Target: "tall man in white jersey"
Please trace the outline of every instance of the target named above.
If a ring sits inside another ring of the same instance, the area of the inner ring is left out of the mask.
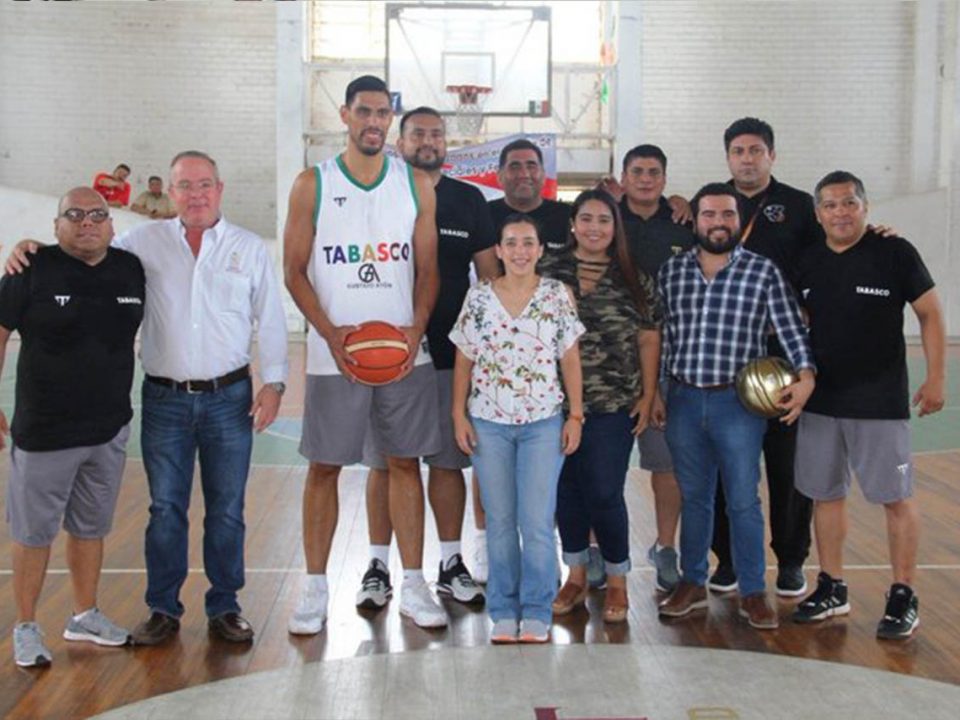
[[[300,601],[289,622],[290,633],[313,634],[323,629],[328,598],[326,567],[338,515],[338,479],[342,466],[360,462],[368,426],[387,461],[389,480],[389,509],[404,568],[400,611],[422,627],[443,627],[447,616],[430,592],[422,573],[424,502],[418,458],[440,450],[436,378],[422,339],[439,290],[434,186],[428,175],[382,152],[393,116],[388,89],[381,79],[366,75],[350,82],[340,114],[349,134],[345,152],[299,174],[292,189],[284,242],[284,260],[287,288],[309,323],[304,421],[300,451],[310,462],[303,499],[303,533],[307,575]],[[351,362],[344,350],[344,338],[357,324],[377,319],[399,326],[406,335],[412,353],[399,381],[375,388],[353,382],[345,368]]]

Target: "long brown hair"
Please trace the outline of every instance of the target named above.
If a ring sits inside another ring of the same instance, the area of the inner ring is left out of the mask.
[[[622,282],[626,287],[638,311],[643,315],[647,311],[649,300],[638,279],[638,273],[628,247],[621,214],[614,198],[604,190],[597,188],[581,192],[574,201],[571,210],[571,228],[569,234],[570,247],[576,247],[576,239],[572,229],[572,225],[581,207],[590,200],[598,200],[607,206],[614,220],[614,232],[613,241],[607,249],[607,254],[616,262]]]

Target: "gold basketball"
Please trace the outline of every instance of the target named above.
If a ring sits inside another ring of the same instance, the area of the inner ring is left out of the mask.
[[[766,418],[773,418],[785,414],[784,410],[777,406],[781,390],[787,386],[797,381],[798,377],[788,362],[778,357],[761,357],[747,363],[737,374],[736,383],[738,395],[742,403],[749,411]]]

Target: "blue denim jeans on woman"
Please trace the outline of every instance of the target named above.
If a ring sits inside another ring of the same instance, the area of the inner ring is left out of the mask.
[[[565,460],[559,482],[557,508],[557,520],[563,548],[563,559],[568,566],[587,565],[590,529],[594,532],[609,575],[624,575],[630,570],[628,513],[624,497],[624,486],[634,439],[632,432],[633,421],[625,410],[613,413],[587,413],[579,449]]]
[[[236,594],[244,586],[244,494],[249,471],[252,443],[252,420],[249,415],[252,398],[251,380],[237,382],[215,392],[190,394],[144,380],[142,391],[142,421],[141,444],[151,497],[150,516],[146,532],[147,589],[145,599],[149,609],[178,618],[185,612],[178,595],[188,573],[188,513],[196,458],[199,453],[202,489],[205,507],[203,546],[204,567],[211,586],[205,596],[205,609],[209,617],[240,610]]]
[[[538,620],[549,625],[552,619],[551,605],[557,590],[558,570],[553,531],[558,477],[564,457],[561,444],[563,416],[558,414],[544,420],[520,425],[500,424],[476,418],[471,419],[478,439],[472,461],[478,477],[485,514],[489,570],[487,588],[487,609],[492,620],[521,619]]]
[[[713,511],[718,471],[723,485],[731,528],[733,558],[742,597],[765,590],[764,522],[758,490],[760,475],[760,455],[767,421],[749,413],[740,402],[733,387],[721,389],[703,389],[672,382],[668,393],[666,437],[682,497],[680,549],[683,580],[699,586],[705,585],[708,574],[708,556],[713,530]]]

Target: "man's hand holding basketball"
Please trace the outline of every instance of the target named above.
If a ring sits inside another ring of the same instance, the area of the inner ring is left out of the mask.
[[[402,326],[397,328],[405,335],[409,354],[403,366],[400,374],[395,381],[399,381],[408,375],[413,369],[423,335],[424,331],[415,326]]]
[[[358,329],[357,326],[335,326],[324,337],[328,345],[339,370],[346,378],[352,382],[356,382],[354,375],[348,370],[348,366],[357,364],[355,360],[345,351],[345,340],[348,335]]]

